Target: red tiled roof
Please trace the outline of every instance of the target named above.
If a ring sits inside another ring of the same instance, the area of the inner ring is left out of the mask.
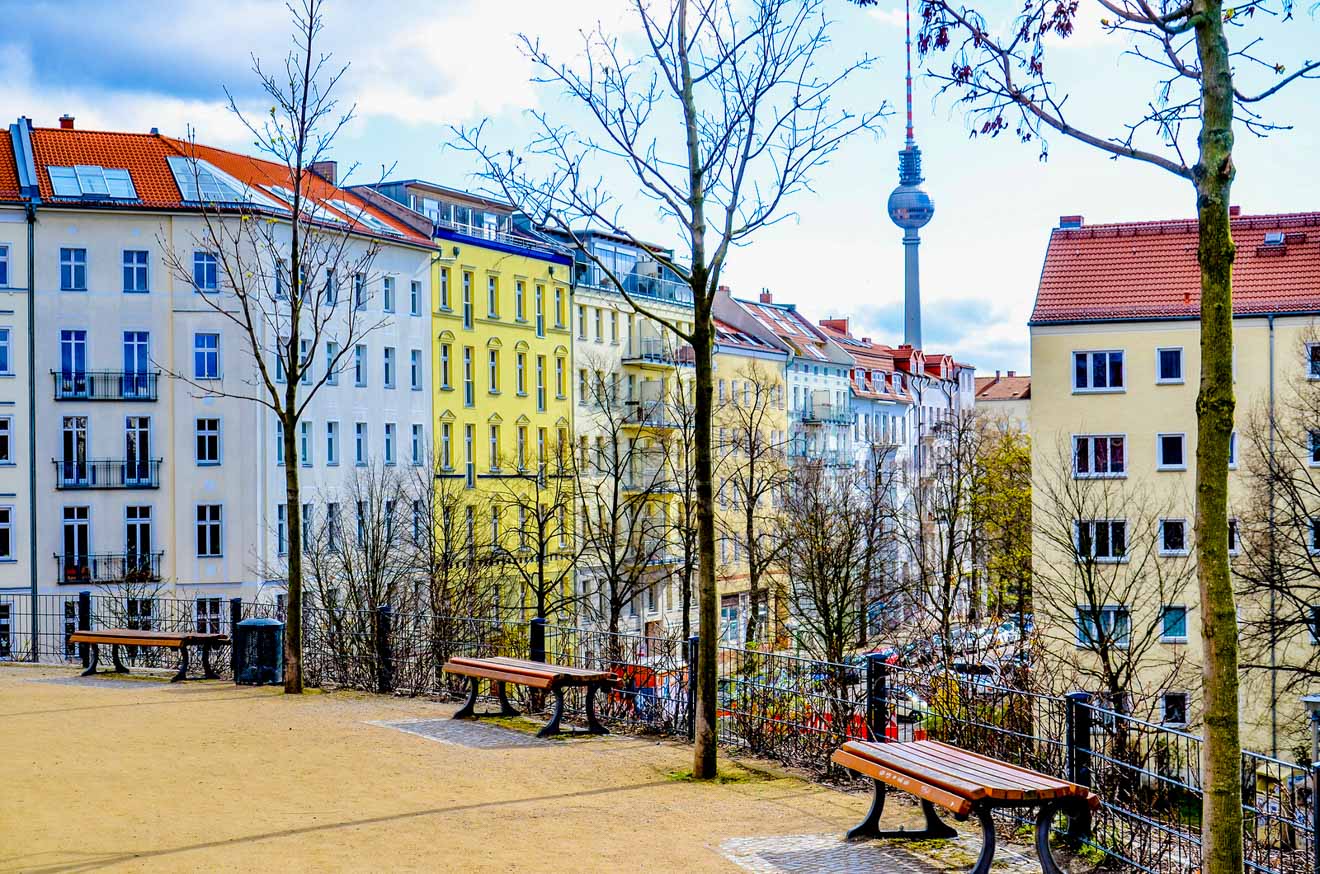
[[[119,208],[188,209],[197,206],[185,202],[166,159],[173,156],[196,157],[249,186],[290,186],[290,172],[283,164],[160,135],[53,128],[34,128],[31,133],[40,194],[48,202],[69,202],[68,198],[55,198],[47,166],[95,165],[128,170],[138,196],[137,200],[117,203]],[[430,245],[429,236],[418,233],[394,216],[366,203],[360,196],[339,188],[309,172],[304,176],[303,191],[316,201],[331,199],[343,200],[355,208],[354,218],[358,207],[399,231],[400,238],[412,243]],[[361,232],[381,236],[365,226],[359,226]],[[262,195],[281,200],[264,189]],[[0,189],[3,185],[3,170],[0,170]]]
[[[1045,259],[1031,323],[1188,318],[1200,317],[1200,273],[1197,258],[1197,221],[1193,219],[1101,225],[1053,230]],[[1230,220],[1237,253],[1233,271],[1234,312],[1239,315],[1275,312],[1320,312],[1320,212],[1235,217]],[[1265,246],[1265,236],[1270,233],[1284,234],[1282,246]]]
[[[850,372],[851,389],[854,395],[862,399],[906,402],[910,400],[906,391],[895,389],[890,375],[896,370],[894,355],[887,347],[854,337],[851,333],[842,329],[848,320],[842,319],[833,319],[820,322],[819,330],[843,348],[858,364]],[[878,371],[882,374],[880,380],[873,379],[872,374]]]
[[[975,377],[976,390],[975,395],[977,401],[1002,401],[1026,399],[1030,398],[1030,375],[1013,375],[1005,376]]]
[[[717,345],[783,354],[782,350],[747,333],[732,325],[717,318],[712,318],[713,324],[716,334]]]
[[[738,300],[738,303],[771,332],[785,340],[793,349],[797,350],[799,357],[808,357],[821,361],[829,360],[824,351],[824,341],[811,323],[790,306]]]
[[[0,135],[0,200],[21,200],[22,196],[17,171],[17,167],[13,151],[12,141],[9,137]]]

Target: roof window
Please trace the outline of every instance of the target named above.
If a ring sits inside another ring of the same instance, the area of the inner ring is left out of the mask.
[[[72,167],[64,166],[47,166],[47,170],[55,196],[63,198],[118,199],[129,200],[138,198],[129,170],[118,168],[106,168],[96,165],[77,165]]]
[[[289,211],[280,205],[257,193],[250,187],[205,161],[192,159],[182,156],[167,156],[166,158],[183,200],[190,203],[210,203],[233,204],[245,203],[281,212]]]
[[[1279,231],[1265,233],[1264,242],[1264,246],[1283,246],[1285,243],[1285,236],[1283,232]]]

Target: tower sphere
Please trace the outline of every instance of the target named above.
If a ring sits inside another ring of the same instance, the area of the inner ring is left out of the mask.
[[[923,227],[932,219],[934,212],[934,204],[932,198],[918,185],[899,184],[889,195],[887,207],[888,214],[894,224],[903,229],[918,229]]]

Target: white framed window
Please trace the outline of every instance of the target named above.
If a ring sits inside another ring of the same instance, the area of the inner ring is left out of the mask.
[[[1188,608],[1182,605],[1164,605],[1161,611],[1161,641],[1167,643],[1186,643],[1188,639],[1188,630],[1187,626]]]
[[[0,416],[0,465],[11,465],[15,463],[13,448],[13,420],[11,416]]]
[[[276,464],[282,466],[285,462],[284,431],[283,420],[275,420],[275,456]]]
[[[1122,350],[1073,352],[1073,392],[1107,392],[1122,391],[1124,387],[1124,354]]]
[[[1308,379],[1320,379],[1320,343],[1306,343],[1306,350]]]
[[[218,290],[218,260],[214,253],[199,250],[194,252],[193,259],[193,283],[195,290],[201,293],[213,292]]]
[[[473,274],[469,271],[463,271],[462,278],[462,322],[464,329],[471,330],[473,326],[473,304],[472,299],[473,291],[472,287],[473,279]]]
[[[302,550],[305,552],[311,552],[314,544],[314,534],[313,519],[314,509],[312,503],[303,503],[300,521],[302,544]]]
[[[60,248],[60,291],[87,291],[87,250],[83,248]]]
[[[488,318],[499,318],[498,295],[498,281],[497,277],[488,275]]]
[[[1160,554],[1172,556],[1177,555],[1187,555],[1189,550],[1188,545],[1188,527],[1186,519],[1161,519],[1159,523],[1160,543]]]
[[[1239,523],[1237,518],[1230,518],[1228,521],[1228,549],[1229,555],[1236,555],[1240,553],[1240,542]]]
[[[388,346],[384,348],[383,362],[384,366],[384,388],[393,390],[396,386],[396,348]]]
[[[411,464],[419,467],[422,463],[424,439],[423,438],[423,425],[414,423],[411,427]]]
[[[422,352],[418,349],[410,350],[410,388],[414,391],[421,391],[423,388],[422,371]]]
[[[1188,721],[1189,697],[1187,692],[1171,692],[1162,694],[1162,723],[1171,726],[1186,726]]]
[[[440,465],[443,470],[452,470],[452,458],[451,454],[452,436],[452,424],[448,422],[441,422],[441,429],[440,454]]]
[[[1157,465],[1157,470],[1187,470],[1186,447],[1186,435],[1182,433],[1162,433],[1156,435]]]
[[[298,365],[300,373],[300,382],[304,385],[310,385],[312,380],[314,365],[312,344],[312,340],[308,339],[301,339],[299,349],[299,358]]]
[[[391,276],[387,276],[383,278],[383,286],[382,295],[384,312],[391,313],[395,312],[395,278]]]
[[[474,406],[474,397],[475,393],[473,367],[473,348],[469,346],[465,346],[463,352],[464,407],[470,407]]]
[[[1073,438],[1074,447],[1073,458],[1073,473],[1076,478],[1090,478],[1121,477],[1126,476],[1126,441],[1124,435],[1078,435]]]
[[[1126,520],[1080,520],[1075,523],[1076,548],[1079,559],[1092,559],[1098,562],[1118,562],[1126,559]]]
[[[214,634],[221,633],[221,620],[222,598],[214,596],[209,597],[198,597],[195,601],[195,631],[199,633]]]
[[[312,442],[313,438],[312,433],[312,422],[305,420],[299,423],[299,446],[300,464],[304,467],[312,467],[313,451]]]
[[[14,523],[14,507],[10,505],[0,505],[0,561],[15,561],[13,527]]]
[[[1131,620],[1129,608],[1124,605],[1108,605],[1097,607],[1086,605],[1077,605],[1076,613],[1077,647],[1083,649],[1097,649],[1104,645],[1125,649],[1130,643]]]
[[[355,422],[355,465],[361,467],[367,465],[368,449],[368,438],[367,423],[363,422]]]
[[[9,246],[4,244],[0,244],[0,288],[8,287],[9,283]]]
[[[339,373],[336,364],[336,360],[339,354],[340,348],[338,343],[334,341],[327,341],[325,348],[326,384],[331,385],[338,385],[339,381]]]
[[[452,389],[451,376],[451,360],[452,348],[450,343],[442,343],[440,347],[440,371],[441,389],[448,390]]]
[[[149,252],[145,250],[122,250],[123,293],[149,293]]]
[[[1165,347],[1156,349],[1156,384],[1184,384],[1183,351],[1182,347]]]
[[[515,385],[516,393],[520,396],[526,396],[527,392],[526,387],[526,354],[522,352],[517,352],[515,358]]]
[[[276,539],[277,555],[286,555],[288,551],[287,532],[287,504],[281,503],[276,505]]]
[[[488,376],[489,394],[499,394],[499,351],[496,349],[488,349]]]
[[[220,379],[220,335],[216,333],[195,333],[194,338],[194,378],[200,380]]]
[[[557,356],[555,363],[556,371],[555,375],[556,383],[556,398],[561,400],[566,398],[566,363],[563,357]]]
[[[1235,469],[1238,464],[1237,446],[1238,442],[1238,432],[1235,430],[1230,433],[1228,465],[1230,469]]]
[[[217,418],[196,418],[195,423],[195,460],[197,465],[202,466],[220,465],[221,461],[221,420]]]
[[[354,306],[356,310],[361,311],[366,309],[366,276],[361,273],[356,273],[353,280],[354,298]]]
[[[525,291],[525,281],[521,280],[515,280],[515,320],[522,322],[526,322]]]
[[[420,316],[421,312],[421,282],[417,280],[412,280],[410,284],[409,313],[412,316]]]
[[[197,558],[223,556],[223,504],[198,504],[196,510],[196,536]]]
[[[364,388],[367,384],[367,346],[364,344],[356,344],[354,350],[354,376],[355,386]]]
[[[450,283],[449,285],[450,272],[448,267],[441,267],[439,271],[440,286],[439,290],[440,294],[440,298],[439,305],[441,310],[448,311],[452,309],[450,297]]]
[[[11,328],[7,327],[0,327],[0,376],[12,376],[14,372],[13,369],[13,349]]]
[[[329,466],[337,466],[339,462],[339,421],[326,421],[326,464]]]
[[[384,423],[384,464],[393,466],[396,462],[396,447],[397,427],[396,423]]]
[[[499,470],[499,456],[500,448],[499,425],[489,425],[489,470],[494,471]]]

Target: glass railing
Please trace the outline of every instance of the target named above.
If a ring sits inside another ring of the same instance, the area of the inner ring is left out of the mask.
[[[656,276],[645,276],[634,272],[618,277],[626,293],[631,296],[671,302],[688,306],[692,306],[692,295],[690,286],[686,283]],[[610,291],[618,291],[607,273],[594,264],[587,267],[585,273],[579,273],[579,284],[585,285]]]

